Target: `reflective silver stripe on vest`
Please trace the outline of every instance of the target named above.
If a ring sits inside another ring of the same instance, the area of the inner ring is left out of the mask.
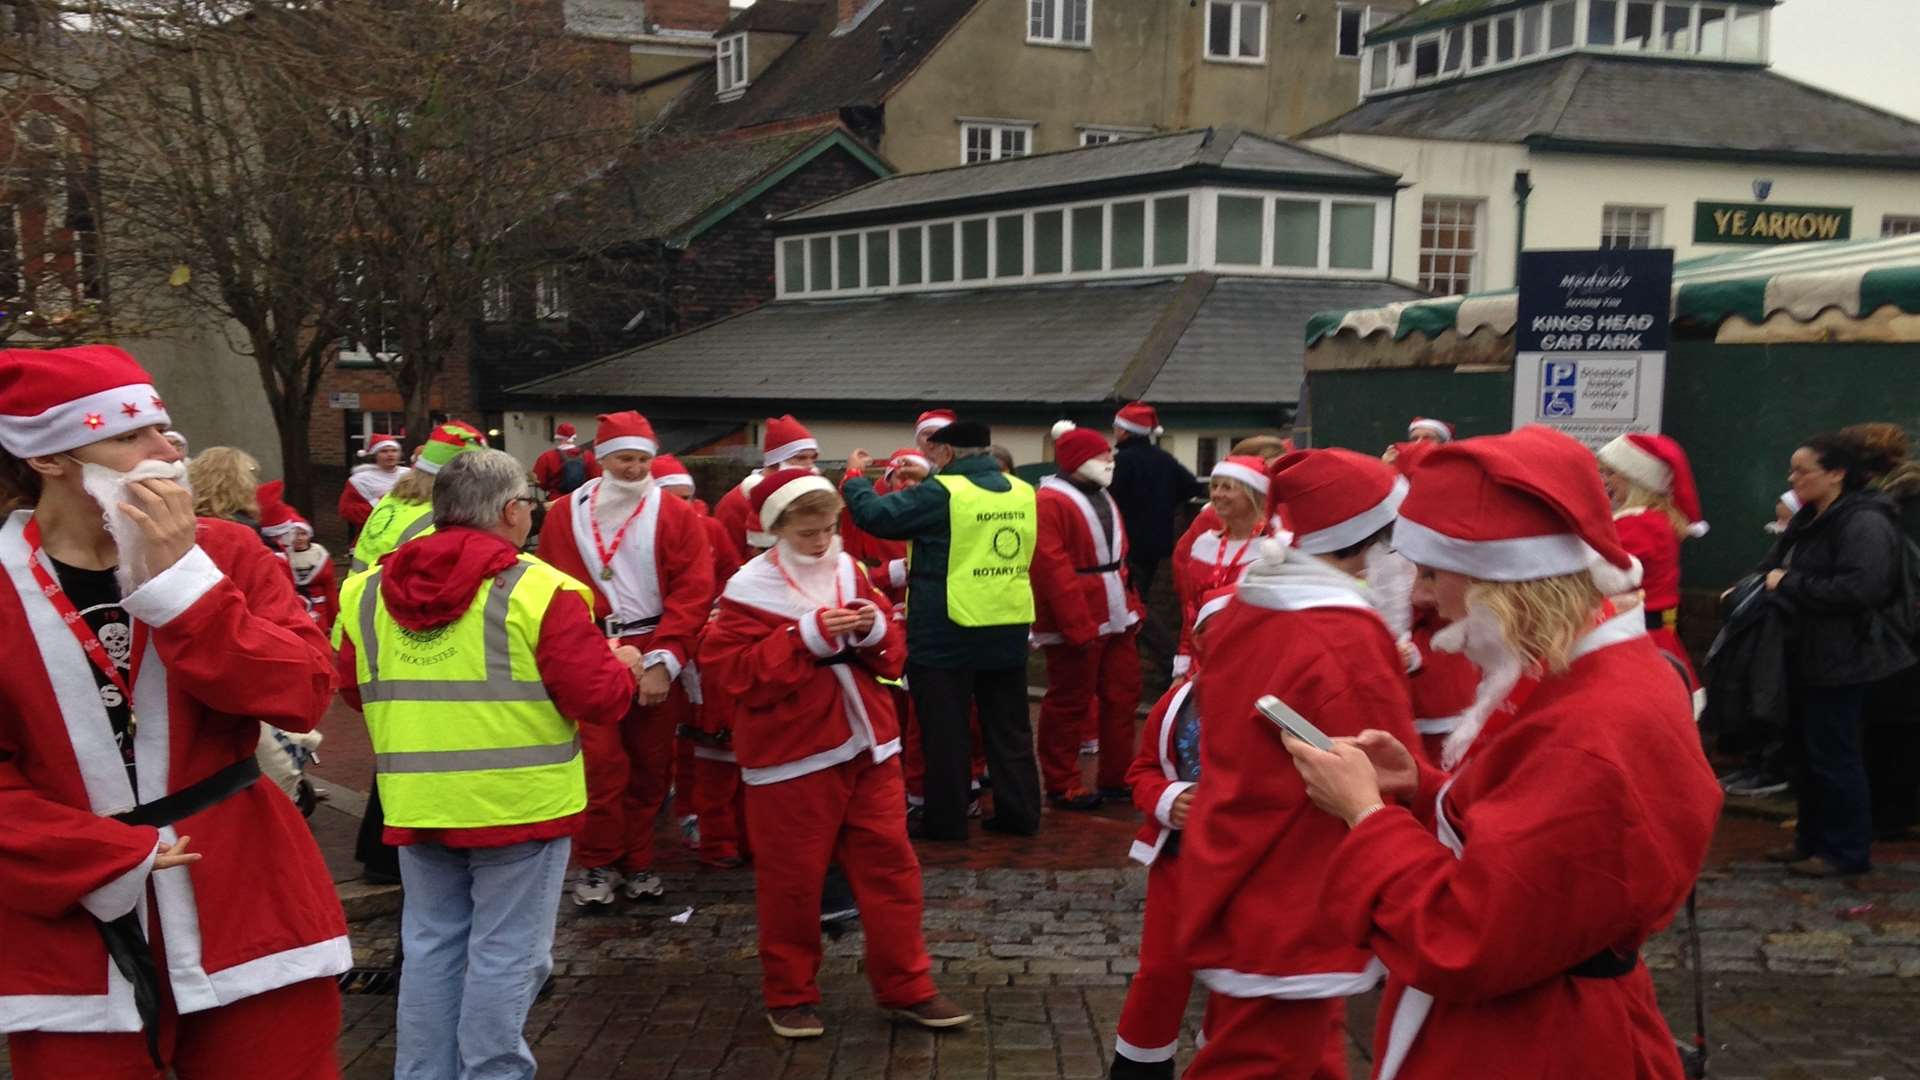
[[[353,557],[350,562],[350,574],[355,574],[363,572],[369,568],[369,564],[357,557]]]
[[[384,570],[376,570],[367,581],[360,606],[360,629],[368,676],[360,687],[362,703],[402,701],[444,702],[541,701],[549,699],[542,681],[513,679],[508,621],[510,596],[532,564],[518,561],[495,578],[483,611],[485,679],[477,681],[383,680],[379,677],[379,649],[375,613]]]
[[[393,752],[375,755],[376,771],[382,774],[431,773],[498,770],[567,764],[581,752],[581,741],[577,735],[568,743],[496,749]]]

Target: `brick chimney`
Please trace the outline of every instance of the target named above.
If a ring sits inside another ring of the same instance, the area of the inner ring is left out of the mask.
[[[648,21],[658,28],[669,30],[718,31],[728,22],[731,12],[728,0],[647,0]]]

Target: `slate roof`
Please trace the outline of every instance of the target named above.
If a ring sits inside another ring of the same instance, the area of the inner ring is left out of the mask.
[[[624,189],[619,196],[634,217],[633,240],[672,240],[682,236],[712,210],[723,205],[762,178],[842,131],[836,125],[827,125],[754,136],[708,136],[699,141],[661,149],[650,146],[643,151],[646,156],[618,174]]]
[[[1228,278],[1201,273],[1179,277],[815,301],[783,301],[508,390],[517,399],[579,402],[614,399],[788,403],[818,412],[851,406],[932,400],[950,403],[1099,403],[1145,396],[1164,406],[1295,402],[1302,381],[1305,320],[1316,311],[1414,299],[1424,295],[1406,286],[1385,282]]]
[[[1301,138],[1348,134],[1527,144],[1541,149],[1608,150],[1712,159],[1764,156],[1769,160],[1920,167],[1920,124],[1759,67],[1673,60],[1575,54],[1483,76],[1447,81],[1404,93],[1371,99],[1343,115],[1306,132]]]
[[[838,36],[836,3],[805,4],[789,2],[782,12],[778,20],[783,33],[801,30],[808,15],[813,20],[802,36],[752,81],[743,97],[725,103],[717,100],[716,66],[707,64],[675,102],[667,117],[669,123],[691,130],[714,131],[832,113],[841,109],[879,105],[981,0],[882,0],[853,30]],[[752,26],[760,17],[753,14],[763,4],[757,3],[734,18],[719,36]]]
[[[780,222],[817,225],[829,219],[894,215],[908,210],[921,215],[949,206],[1042,201],[1061,190],[1081,192],[1124,187],[1165,187],[1207,179],[1241,179],[1309,187],[1319,185],[1393,192],[1398,174],[1336,157],[1300,145],[1231,128],[1207,128],[885,178],[784,216]]]

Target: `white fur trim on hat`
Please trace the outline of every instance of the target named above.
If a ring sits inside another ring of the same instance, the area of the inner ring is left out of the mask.
[[[1062,419],[1054,423],[1050,429],[1050,438],[1056,442],[1068,431],[1075,429],[1077,425],[1073,420]]]
[[[1641,488],[1661,494],[1671,494],[1673,479],[1672,470],[1667,464],[1643,449],[1625,436],[1619,436],[1603,446],[1596,455],[1601,463]]]
[[[1149,435],[1156,436],[1164,433],[1164,428],[1159,426],[1149,428],[1116,414],[1113,422],[1115,427],[1128,432],[1139,435]]]
[[[154,425],[170,427],[170,419],[154,387],[147,384],[130,384],[61,403],[31,416],[0,416],[0,445],[17,458],[54,455]]]
[[[930,432],[940,430],[952,424],[954,419],[946,417],[930,417],[919,422],[915,428],[916,436],[924,435]]]
[[[901,467],[909,465],[915,466],[928,473],[932,473],[932,465],[929,459],[921,454],[901,454],[888,461],[887,473],[891,473]]]
[[[657,444],[654,440],[638,435],[621,435],[594,444],[594,452],[597,457],[604,457],[620,451],[636,450],[651,454],[657,454]]]
[[[692,490],[696,487],[695,482],[692,476],[686,473],[672,473],[653,477],[655,483],[663,487],[679,487]]]
[[[1444,421],[1428,418],[1419,418],[1410,422],[1408,428],[1409,434],[1419,431],[1426,431],[1437,435],[1444,441],[1451,441],[1454,437],[1452,429]]]
[[[1222,595],[1213,598],[1200,606],[1196,613],[1192,628],[1197,631],[1205,621],[1226,608],[1232,599],[1232,595]]]
[[[814,491],[836,493],[836,487],[824,477],[809,475],[788,482],[770,494],[760,509],[760,522],[764,530],[771,531],[775,523],[790,504],[802,495]]]
[[[1593,574],[1597,588],[1611,596],[1638,588],[1642,569],[1636,558],[1629,569],[1613,567],[1577,535],[1569,533],[1473,542],[1448,536],[1403,516],[1394,525],[1393,548],[1419,566],[1450,571],[1485,581],[1519,582],[1567,575],[1585,571]]]
[[[1400,506],[1404,501],[1410,489],[1408,482],[1404,477],[1396,477],[1391,491],[1381,502],[1357,515],[1330,527],[1298,535],[1295,540],[1295,546],[1307,554],[1322,555],[1338,551],[1361,542],[1394,522]]]
[[[818,452],[818,441],[809,437],[792,441],[765,451],[763,455],[763,465],[769,467],[783,463],[797,454],[810,450]]]
[[[1223,478],[1233,480],[1246,485],[1262,496],[1266,496],[1269,492],[1270,480],[1268,475],[1237,463],[1224,460],[1214,465],[1208,478]]]
[[[398,450],[403,448],[398,440],[391,438],[385,438],[369,445],[360,451],[360,456],[370,458],[383,449],[392,448]]]

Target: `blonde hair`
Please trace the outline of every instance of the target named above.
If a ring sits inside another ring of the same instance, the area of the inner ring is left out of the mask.
[[[188,479],[193,494],[195,516],[229,518],[241,515],[257,518],[261,514],[257,496],[258,463],[252,456],[237,448],[220,446],[207,449],[191,460],[188,466]]]
[[[1255,520],[1255,527],[1257,531],[1261,514],[1265,507],[1265,497],[1245,482],[1230,476],[1217,476],[1209,479],[1209,494],[1215,484],[1229,484],[1232,490],[1242,495],[1247,499]]]
[[[1628,490],[1621,509],[1650,509],[1663,515],[1682,540],[1689,539],[1691,523],[1685,514],[1678,509],[1670,495],[1654,491],[1637,484],[1623,474],[1616,473],[1627,486]]]
[[[1263,434],[1244,438],[1235,443],[1230,449],[1230,454],[1236,456],[1256,456],[1271,461],[1287,453],[1290,448],[1288,440],[1278,435]]]
[[[414,467],[404,476],[395,482],[389,493],[395,500],[418,503],[430,503],[433,495],[435,475]]]
[[[773,529],[777,530],[789,523],[789,519],[798,515],[820,514],[837,515],[844,506],[841,498],[836,492],[815,490],[807,492],[798,496],[784,508],[773,524]]]
[[[1568,668],[1576,642],[1592,627],[1594,615],[1604,599],[1591,574],[1584,572],[1520,582],[1477,581],[1470,587],[1467,598],[1469,605],[1480,604],[1497,619],[1508,644],[1521,656],[1527,666],[1554,675]]]

